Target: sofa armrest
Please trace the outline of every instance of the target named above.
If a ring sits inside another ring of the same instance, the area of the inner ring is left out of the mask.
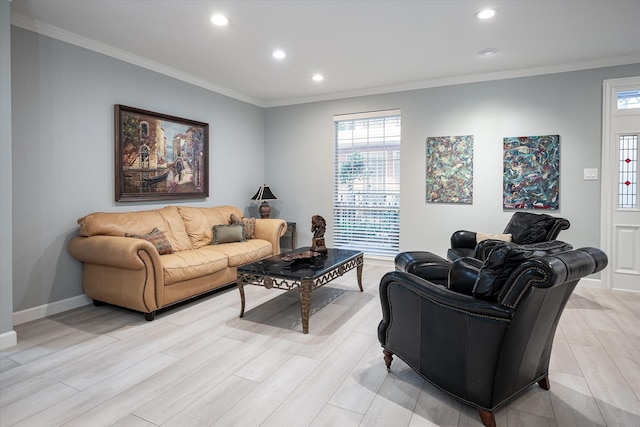
[[[280,238],[286,233],[287,227],[287,222],[281,219],[265,218],[257,218],[254,232],[255,238],[266,240],[271,242],[273,250],[272,255],[278,255],[281,253],[280,244]]]
[[[145,313],[153,313],[159,308],[164,306],[164,276],[161,258],[153,244],[142,239],[115,236],[97,235],[88,237],[77,237],[71,240],[68,245],[69,253],[75,258],[84,263],[83,272],[83,289],[86,296],[96,301],[104,302],[132,309]]]
[[[69,253],[78,260],[86,263],[117,267],[133,270],[139,270],[145,268],[144,261],[138,256],[138,251],[146,251],[153,260],[160,264],[159,254],[153,244],[145,240],[141,239],[116,236],[97,235],[89,237],[77,237],[71,240],[68,245]]]

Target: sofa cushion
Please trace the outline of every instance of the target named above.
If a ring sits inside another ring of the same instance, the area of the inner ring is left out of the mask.
[[[170,254],[174,253],[173,249],[165,234],[156,227],[149,234],[137,235],[138,234],[125,233],[126,237],[143,239],[148,241],[154,245],[160,255],[166,254]]]
[[[245,233],[244,236],[245,239],[251,239],[255,238],[255,230],[256,218],[238,218],[235,214],[231,214],[230,219],[230,224],[240,224],[244,226]]]
[[[241,217],[242,212],[239,208],[232,206],[220,206],[208,208],[200,207],[178,206],[178,210],[183,220],[186,231],[194,250],[211,244],[213,240],[213,226],[220,224],[228,224],[231,213]]]
[[[168,206],[163,208],[145,211],[127,212],[95,212],[77,220],[80,227],[79,235],[86,237],[97,235],[118,236],[124,237],[127,233],[142,235],[157,227],[162,232],[166,235],[174,251],[179,251],[193,249],[183,219],[176,206]]]
[[[164,275],[164,285],[168,285],[222,271],[228,267],[228,262],[227,257],[223,254],[218,252],[199,249],[176,252],[169,255],[163,255],[161,258]]]
[[[245,241],[245,235],[244,226],[241,224],[219,224],[213,226],[213,239],[212,244],[214,245]]]
[[[273,251],[272,244],[266,240],[258,239],[252,239],[243,242],[222,244],[220,245],[211,245],[205,248],[201,248],[200,250],[213,251],[222,254],[228,258],[228,265],[231,267],[235,267],[262,259],[271,256]]]

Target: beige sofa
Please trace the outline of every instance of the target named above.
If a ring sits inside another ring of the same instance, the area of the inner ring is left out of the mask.
[[[86,295],[98,305],[103,302],[124,307],[144,313],[147,320],[153,320],[157,310],[226,285],[235,282],[237,266],[248,263],[280,253],[280,238],[286,231],[286,221],[278,219],[255,219],[255,238],[235,242],[214,244],[214,226],[229,224],[231,213],[241,219],[242,211],[234,206],[202,207],[168,206],[157,210],[119,213],[93,213],[79,219],[80,235],[69,242],[68,248],[71,255],[84,263],[83,288]],[[156,228],[165,236],[164,242],[174,252],[160,255],[156,244],[141,238],[126,237],[128,234],[147,235]],[[222,236],[221,231],[233,229],[216,227],[217,236]]]

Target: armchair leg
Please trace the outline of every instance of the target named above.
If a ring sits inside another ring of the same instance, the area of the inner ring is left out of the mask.
[[[538,385],[545,390],[549,390],[550,388],[550,383],[547,375],[544,378],[538,381]]]
[[[484,426],[487,427],[496,427],[496,423],[495,418],[493,413],[485,410],[478,409],[479,415]]]
[[[383,351],[384,356],[384,360],[387,368],[387,371],[390,372],[390,368],[393,358],[393,354],[389,351],[385,349]]]

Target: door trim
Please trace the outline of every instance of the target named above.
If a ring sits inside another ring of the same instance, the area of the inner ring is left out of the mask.
[[[618,152],[614,143],[617,135],[612,135],[612,120],[614,116],[626,115],[630,113],[617,110],[617,91],[626,86],[636,87],[640,86],[640,77],[625,78],[603,80],[603,119],[601,147],[602,151],[601,170],[601,247],[606,254],[614,254],[613,237],[614,219],[613,214],[618,192],[611,189],[616,188],[618,171],[614,167]],[[601,272],[601,278],[604,288],[609,289],[613,288],[614,269],[611,262],[608,267]]]

